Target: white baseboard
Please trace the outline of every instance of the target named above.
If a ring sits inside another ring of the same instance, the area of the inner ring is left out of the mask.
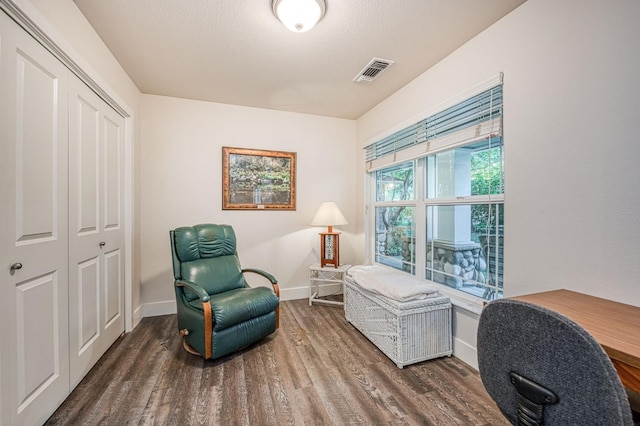
[[[292,300],[303,299],[308,298],[308,287],[299,287],[295,288],[280,289],[280,301]]]
[[[176,312],[176,301],[174,300],[149,303],[142,304],[134,313],[134,327],[139,323],[142,318],[147,317],[175,314]],[[283,301],[289,300],[306,299],[309,297],[309,289],[307,285],[302,287],[282,289],[280,291],[280,299]],[[327,294],[340,291],[340,284],[329,284],[320,286],[323,294]]]
[[[143,312],[143,308],[145,308],[141,305],[134,311],[132,321],[132,328],[135,328],[140,322],[144,317]]]
[[[301,287],[292,288],[286,289],[281,289],[280,294],[280,299],[284,301],[288,300],[309,299],[309,291],[310,291],[308,286],[303,286]],[[342,290],[342,285],[334,283],[330,283],[328,284],[323,284],[319,285],[319,288],[321,295],[325,295],[329,294],[340,293]]]
[[[160,302],[148,303],[142,305],[142,309],[143,317],[148,317],[173,314],[177,313],[176,302],[175,300],[174,300]]]
[[[466,363],[475,369],[478,370],[477,352],[476,348],[471,346],[467,343],[459,339],[454,336],[453,341],[453,355]]]

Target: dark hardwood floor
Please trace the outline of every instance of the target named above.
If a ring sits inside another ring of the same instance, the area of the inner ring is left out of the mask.
[[[134,330],[117,341],[46,423],[53,425],[95,425],[150,424],[173,425],[340,425],[353,424],[378,425],[508,425],[485,391],[476,370],[454,357],[427,361],[400,369],[345,320],[342,307],[316,305],[309,307],[306,299],[281,303],[281,322],[279,330],[264,340],[242,351],[215,361],[206,361],[184,351],[178,334],[175,315],[145,318]]]

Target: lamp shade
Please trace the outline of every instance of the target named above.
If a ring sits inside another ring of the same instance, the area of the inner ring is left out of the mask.
[[[325,0],[272,0],[272,6],[273,12],[278,19],[284,24],[286,28],[294,32],[306,32],[312,28],[323,18],[326,11],[326,7]]]
[[[338,207],[335,202],[323,202],[320,206],[312,220],[310,225],[315,226],[334,226],[347,225],[348,223],[346,219]]]

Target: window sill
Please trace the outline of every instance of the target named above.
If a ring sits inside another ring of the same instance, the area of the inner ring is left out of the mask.
[[[459,308],[475,314],[479,316],[486,302],[485,300],[472,295],[468,295],[462,292],[429,280],[425,280],[425,282],[436,285],[442,294],[450,298],[452,305]]]
[[[464,310],[479,316],[487,301],[481,298],[463,292],[433,281],[424,279],[422,282],[431,284],[437,287],[442,295],[449,297],[453,306]],[[403,274],[407,274],[407,273],[378,262],[374,263],[394,273]],[[416,280],[420,280],[420,278],[413,276]]]

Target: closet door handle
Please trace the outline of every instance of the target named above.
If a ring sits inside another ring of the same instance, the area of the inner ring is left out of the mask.
[[[13,271],[17,270],[22,269],[23,266],[22,263],[16,262],[10,266],[10,270]]]
[[[106,244],[106,242],[102,241],[104,242],[100,242],[99,245],[100,248],[104,247]]]

